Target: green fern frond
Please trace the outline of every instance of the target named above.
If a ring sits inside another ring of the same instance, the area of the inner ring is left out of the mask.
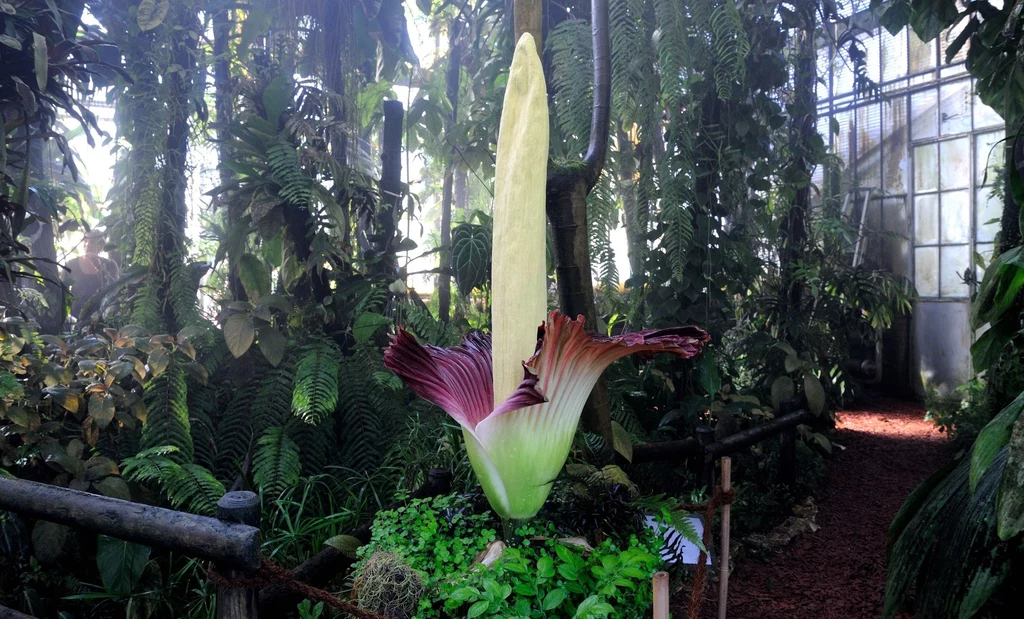
[[[356,471],[369,471],[376,467],[382,459],[386,447],[381,448],[386,439],[381,423],[381,417],[391,412],[378,409],[373,394],[383,392],[374,386],[372,372],[365,358],[365,353],[358,353],[354,356],[347,358],[343,364],[339,381],[342,391],[339,407],[339,421],[341,425],[339,450],[344,466]]]
[[[187,387],[184,369],[176,362],[172,361],[161,375],[149,381],[144,388],[143,400],[147,410],[147,418],[142,431],[141,446],[145,449],[162,446],[173,446],[178,450],[168,457],[182,464],[193,460],[194,450],[191,434],[187,401]]]
[[[276,498],[288,488],[299,483],[302,466],[299,447],[294,440],[290,438],[283,427],[278,426],[267,429],[258,441],[253,461],[253,481],[264,496]]]
[[[402,327],[416,335],[424,343],[439,346],[452,346],[458,344],[461,338],[459,331],[450,325],[446,325],[437,319],[427,310],[415,303],[409,302],[402,307],[403,316],[396,320]]]
[[[210,471],[205,468],[195,464],[188,463],[181,466],[177,475],[164,481],[165,492],[172,506],[176,509],[184,509],[192,513],[211,517],[216,515],[217,502],[225,493],[225,488],[213,475]]]
[[[190,463],[180,464],[174,460],[180,456],[180,450],[171,446],[158,446],[144,450],[135,456],[125,460],[122,465],[122,476],[129,481],[158,487],[172,507],[200,515],[215,516],[217,502],[225,493],[224,488],[206,468]]]
[[[317,424],[334,412],[338,402],[338,375],[341,364],[341,352],[333,342],[320,338],[305,346],[300,353],[296,366],[295,386],[292,396],[292,412],[306,423]]]
[[[563,135],[565,150],[561,155],[580,151],[589,139],[592,108],[593,77],[592,38],[589,22],[577,19],[567,19],[556,26],[548,36],[547,46],[551,54],[553,70],[552,79],[555,119]]]
[[[750,45],[739,10],[733,0],[722,0],[712,11],[709,22],[714,36],[715,67],[714,71],[718,98],[726,101],[732,98],[732,85],[743,78],[745,71],[745,59],[750,50]]]
[[[619,225],[619,202],[615,199],[611,185],[611,174],[602,174],[599,181],[587,199],[587,221],[589,229],[591,264],[597,272],[599,285],[606,293],[618,292],[619,280],[611,234]]]
[[[304,173],[299,163],[298,153],[293,145],[284,139],[280,138],[267,148],[266,155],[272,181],[278,186],[278,195],[284,200],[293,206],[308,207],[312,198],[312,179]]]
[[[159,177],[155,169],[147,175],[145,183],[139,193],[137,201],[132,209],[133,229],[133,243],[132,264],[139,266],[148,266],[152,259],[156,246],[157,227],[158,215],[161,209],[161,198],[158,181]]]
[[[190,426],[194,451],[194,462],[211,469],[214,465],[217,451],[214,429],[214,420],[220,409],[220,403],[217,390],[213,387],[190,380],[187,383],[187,396]]]
[[[295,383],[295,367],[289,358],[275,368],[271,368],[260,380],[257,388],[251,416],[251,424],[254,435],[261,436],[269,429],[276,426],[286,426],[292,414],[292,402]]]
[[[237,476],[241,465],[249,455],[253,436],[251,424],[251,414],[255,404],[255,390],[252,386],[263,377],[258,373],[255,379],[245,387],[237,390],[216,424],[217,452],[214,470],[218,478],[226,483]]]
[[[307,476],[321,474],[330,465],[341,465],[341,453],[337,446],[335,434],[335,421],[333,417],[329,417],[316,426],[296,420],[288,426],[288,430],[300,450],[301,459],[302,475]]]

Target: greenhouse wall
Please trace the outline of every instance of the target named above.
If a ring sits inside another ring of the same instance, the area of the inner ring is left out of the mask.
[[[909,277],[920,295],[908,323],[898,324],[884,336],[883,369],[884,382],[921,395],[933,390],[946,395],[972,375],[969,347],[975,336],[969,325],[971,299],[983,265],[991,259],[1001,210],[999,198],[993,195],[1002,152],[996,147],[1004,135],[1002,118],[975,96],[973,81],[964,67],[966,46],[948,63],[944,62],[949,36],[925,44],[911,32],[890,35],[865,11],[841,24],[834,24],[822,39],[818,59],[819,131],[845,165],[843,201],[856,224],[863,218],[866,235],[860,255],[869,263]],[[880,86],[877,95],[855,91],[855,71],[846,52],[836,53],[837,44],[850,27],[857,28],[857,38],[866,50],[866,77]],[[823,171],[817,170],[815,184],[821,186]]]

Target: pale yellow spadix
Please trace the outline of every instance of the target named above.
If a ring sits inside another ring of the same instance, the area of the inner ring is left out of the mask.
[[[499,129],[496,164],[492,254],[492,338],[494,402],[495,409],[512,394],[523,379],[523,362],[534,354],[537,341],[537,328],[545,319],[547,312],[546,276],[546,233],[545,200],[549,134],[547,93],[542,66],[532,34],[524,33],[517,43],[508,79]]]

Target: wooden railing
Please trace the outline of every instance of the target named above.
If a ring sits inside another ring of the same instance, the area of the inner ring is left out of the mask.
[[[745,448],[776,436],[780,437],[780,479],[790,486],[796,481],[795,451],[797,426],[809,422],[814,416],[804,409],[784,414],[764,424],[725,437],[718,441],[714,441],[714,429],[700,427],[695,438],[638,445],[633,448],[633,464],[676,460],[692,460],[696,465],[701,483],[709,488],[713,486],[715,461],[725,456],[730,456]]]
[[[0,510],[83,529],[123,540],[166,549],[183,555],[211,561],[217,573],[229,579],[243,579],[254,574],[261,564],[259,533],[260,498],[252,492],[229,492],[218,501],[215,519],[35,482],[0,476]],[[288,590],[273,586],[260,591],[251,588],[224,588],[217,591],[217,619],[257,619],[261,614],[265,617],[279,617],[295,607],[300,598]],[[328,547],[292,571],[294,580],[320,587],[349,569],[353,560],[336,549]],[[425,498],[450,492],[452,474],[441,470],[431,470],[426,484],[410,494],[409,498]],[[368,542],[371,520],[347,532],[364,543]],[[0,606],[0,619],[35,619],[19,612]],[[397,503],[385,509],[395,509],[404,503]]]

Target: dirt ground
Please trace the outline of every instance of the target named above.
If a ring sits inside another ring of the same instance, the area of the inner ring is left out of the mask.
[[[925,419],[921,404],[893,400],[878,400],[868,407],[840,412],[834,442],[843,447],[830,460],[828,486],[819,495],[818,531],[797,537],[789,546],[775,553],[767,562],[747,557],[731,574],[727,614],[730,619],[877,619],[881,615],[886,575],[885,556],[888,526],[909,492],[949,458],[944,435]],[[704,617],[717,617],[717,583],[708,586]],[[673,610],[673,617],[686,617],[686,595]]]

